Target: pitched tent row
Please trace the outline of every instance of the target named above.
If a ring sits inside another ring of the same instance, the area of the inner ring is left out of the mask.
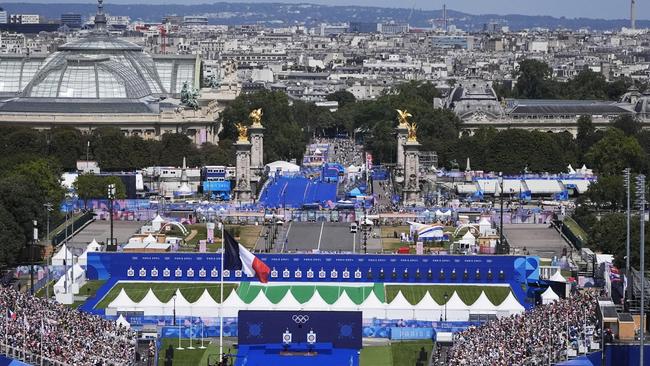
[[[400,291],[390,303],[382,302],[373,291],[361,304],[356,304],[344,290],[341,295],[333,304],[328,304],[317,291],[305,303],[300,303],[289,290],[278,304],[272,303],[262,290],[248,305],[241,299],[234,289],[223,302],[223,317],[237,317],[239,310],[292,310],[315,311],[362,311],[364,319],[401,319],[438,320],[445,317],[446,307],[446,319],[452,321],[465,321],[469,319],[470,314],[505,316],[520,313],[525,310],[511,292],[501,304],[495,306],[483,291],[473,304],[469,305],[464,303],[455,291],[449,299],[446,305],[437,303],[427,291],[422,299],[413,306]],[[107,306],[107,314],[130,311],[143,311],[145,316],[169,316],[174,315],[183,316],[218,317],[219,305],[205,289],[202,295],[194,302],[190,304],[178,289],[174,297],[165,303],[161,302],[150,289],[142,300],[135,304],[122,288],[120,294]]]

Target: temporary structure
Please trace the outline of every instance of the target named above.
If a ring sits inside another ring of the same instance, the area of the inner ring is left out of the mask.
[[[192,315],[195,316],[209,317],[213,317],[218,315],[218,303],[214,299],[209,293],[207,289],[205,289],[201,296],[197,300],[196,302],[192,303]]]
[[[359,308],[362,312],[362,319],[371,319],[375,318],[382,319],[386,318],[386,304],[380,300],[377,296],[374,291],[371,291],[364,301],[359,305]]]
[[[284,296],[273,308],[275,310],[296,311],[301,309],[302,305],[295,297],[289,289]]]
[[[551,287],[549,287],[541,294],[542,304],[549,304],[555,301],[559,300],[559,296],[555,293]]]
[[[330,306],[321,296],[318,290],[316,290],[308,301],[302,304],[303,310],[308,311],[326,311],[330,310]]]
[[[107,309],[113,309],[116,311],[132,311],[136,309],[137,304],[127,295],[125,290],[122,288],[116,298],[108,304]]]
[[[237,292],[233,289],[229,296],[224,299],[222,306],[223,317],[237,317],[239,310],[246,310],[247,306],[239,296]],[[215,309],[215,316],[218,315],[218,309]]]
[[[123,327],[127,329],[130,329],[130,323],[124,318],[122,314],[121,313],[116,321],[116,323],[117,325]]]
[[[503,302],[497,306],[497,314],[499,317],[506,316],[522,313],[525,311],[525,308],[521,305],[512,292],[510,292]]]
[[[166,309],[175,309],[177,316],[192,316],[192,304],[188,302],[188,300],[184,297],[179,289],[177,289],[174,295],[165,305],[166,313],[168,310]]]
[[[358,305],[353,302],[345,290],[344,290],[338,298],[332,305],[331,310],[338,311],[358,311],[359,308]]]
[[[476,301],[471,305],[469,307],[470,314],[497,314],[497,308],[488,298],[483,290]]]
[[[251,310],[271,310],[274,305],[267,297],[262,289],[257,295],[248,305],[248,309]]]
[[[404,296],[400,290],[396,296],[386,307],[386,317],[389,319],[414,319],[414,307],[408,301]]]
[[[58,252],[52,256],[52,265],[55,266],[60,266],[64,265],[64,261],[68,260],[68,264],[70,264],[69,262],[72,258],[72,254],[70,250],[67,248],[66,244],[63,244]]]
[[[457,292],[454,292],[449,299],[446,304],[446,319],[449,321],[465,321],[469,320],[469,308],[460,298]]]
[[[150,288],[145,296],[138,304],[138,308],[143,311],[145,316],[150,315],[170,315],[173,313],[173,309],[171,308],[167,310],[164,303],[158,299],[151,288]]]
[[[429,292],[427,291],[420,301],[414,306],[415,310],[415,319],[420,320],[434,321],[439,319],[442,313],[442,306],[436,302],[431,296]]]

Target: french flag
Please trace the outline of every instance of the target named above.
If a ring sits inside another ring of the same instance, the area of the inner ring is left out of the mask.
[[[224,269],[231,270],[243,270],[243,272],[249,276],[254,276],[258,278],[260,282],[267,283],[270,272],[269,268],[267,265],[234,239],[228,232],[224,230],[224,251],[223,255],[224,263]]]

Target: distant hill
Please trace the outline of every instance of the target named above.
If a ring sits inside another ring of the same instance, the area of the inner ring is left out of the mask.
[[[434,19],[442,18],[442,10],[429,10],[405,9],[353,6],[331,6],[307,4],[255,3],[233,3],[219,2],[214,4],[186,5],[106,4],[106,11],[112,15],[128,15],[134,20],[160,22],[163,17],[170,14],[183,15],[203,15],[208,17],[211,24],[224,24],[229,25],[258,23],[276,27],[298,24],[314,25],[323,22],[333,23],[354,21],[359,22],[406,22],[416,27],[429,27]],[[593,30],[613,30],[630,25],[627,19],[613,20],[578,18],[571,19],[545,16],[503,15],[492,14],[474,15],[448,10],[449,22],[464,30],[481,30],[484,24],[494,21],[498,21],[514,30],[538,27],[554,29],[562,28],[571,29],[589,28]],[[49,19],[59,19],[62,13],[78,13],[89,17],[96,12],[96,4],[47,3],[5,3],[1,6],[10,13],[22,13],[39,14]],[[650,20],[638,20],[637,27],[650,27]]]

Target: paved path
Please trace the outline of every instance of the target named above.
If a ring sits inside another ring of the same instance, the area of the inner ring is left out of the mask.
[[[569,246],[555,229],[546,224],[504,224],[504,234],[510,244],[511,248],[517,248],[521,251],[524,247],[529,251],[530,255],[537,255],[546,258],[550,258],[555,255],[560,256],[564,247],[570,250]]]

